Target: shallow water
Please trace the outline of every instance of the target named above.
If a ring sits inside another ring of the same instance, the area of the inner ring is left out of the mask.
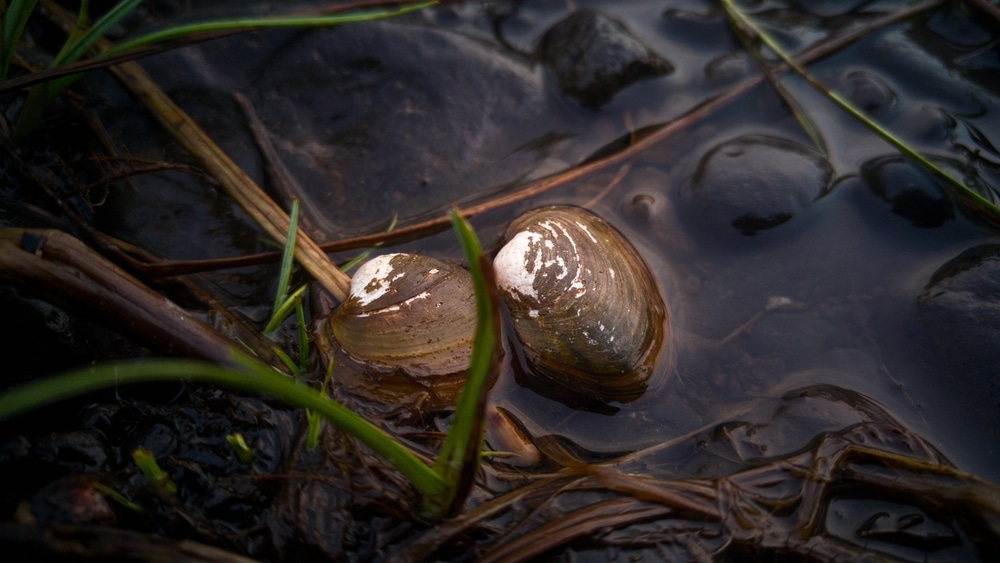
[[[771,402],[792,389],[827,384],[864,395],[932,444],[959,468],[1000,484],[1000,316],[998,283],[956,296],[943,310],[919,301],[936,270],[971,247],[1000,241],[997,229],[971,216],[948,189],[798,78],[787,74],[780,82],[823,139],[818,148],[773,86],[763,80],[630,157],[554,190],[482,213],[471,219],[485,246],[495,248],[506,224],[524,210],[545,204],[584,204],[626,234],[650,266],[670,309],[674,354],[662,353],[652,388],[640,399],[602,413],[579,411],[516,385],[510,372],[516,344],[508,340],[507,368],[492,395],[534,434],[563,436],[594,459],[680,439],[695,442],[719,423],[763,416]],[[683,118],[700,105],[758,78],[760,69],[732,32],[719,6],[698,0],[573,2],[577,9],[594,9],[624,24],[633,37],[669,63],[671,71],[627,84],[597,108],[563,92],[550,67],[532,56],[545,31],[567,16],[566,1],[545,1],[444,6],[390,22],[321,30],[264,32],[207,43],[151,57],[142,64],[247,172],[267,185],[261,157],[231,96],[240,91],[256,109],[305,206],[306,226],[321,241],[380,231],[396,213],[402,225],[443,215],[452,205],[471,206],[629,145],[632,133]],[[842,93],[910,145],[998,202],[1000,155],[993,139],[1000,128],[1000,25],[968,7],[950,4],[875,30],[807,66],[819,80]],[[166,257],[191,260],[254,252],[264,247],[250,221],[208,182],[173,172],[135,178],[137,190],[113,188],[94,221],[108,232]],[[794,53],[867,26],[909,2],[765,2],[746,9]],[[96,75],[80,86],[116,141],[137,155],[185,160],[114,84]],[[267,302],[275,270],[265,266],[209,275],[222,301],[255,314]],[[774,456],[804,449],[821,433],[855,424],[857,412],[831,410],[762,442]],[[689,452],[670,449],[643,461],[657,476],[712,476],[719,467],[698,461],[694,445]],[[461,254],[450,231],[385,246],[386,251],[417,250],[458,261]],[[772,298],[785,298],[791,305],[765,312]]]
[[[560,434],[595,452],[620,451],[653,444],[722,419],[746,402],[798,384],[830,383],[865,393],[933,443],[965,470],[1000,481],[1000,449],[994,447],[1000,428],[995,351],[968,360],[975,370],[943,361],[935,339],[962,340],[954,334],[935,334],[934,320],[921,317],[917,299],[934,270],[970,246],[996,240],[995,230],[972,221],[940,185],[794,75],[781,82],[819,131],[827,153],[822,157],[785,103],[765,81],[638,155],[623,180],[590,206],[630,236],[657,273],[680,335],[677,373],[664,364],[660,386],[612,416],[579,412],[502,381],[495,398],[540,432]],[[316,206],[318,239],[366,232],[398,212],[403,223],[442,213],[450,204],[480,202],[531,178],[559,170],[644,127],[664,123],[760,74],[758,68],[731,33],[718,6],[697,2],[580,2],[577,7],[604,10],[675,67],[669,74],[632,83],[595,112],[561,93],[550,71],[529,56],[544,31],[567,13],[562,1],[487,7],[471,4],[431,11],[398,23],[324,31],[267,33],[159,56],[146,64],[198,118],[231,106],[228,93],[238,89],[250,98],[310,205]],[[998,154],[985,132],[997,131],[996,25],[952,6],[879,29],[808,67],[821,81],[843,93],[916,149],[980,186],[996,189]],[[864,25],[904,3],[809,6],[773,2],[751,9],[794,52]],[[611,181],[612,170],[473,220],[487,245],[521,209],[549,203],[587,204]],[[253,171],[256,157],[244,131],[229,126],[215,130],[217,139]],[[771,297],[789,298],[796,307],[769,313],[716,353],[709,348],[759,312]],[[447,233],[392,249],[423,249],[456,259],[458,254]],[[733,224],[742,210],[784,213],[776,223]]]
[[[681,344],[676,372],[664,362],[658,387],[613,415],[579,412],[502,380],[494,396],[538,432],[560,434],[595,452],[621,451],[649,445],[723,419],[746,402],[798,384],[831,383],[869,395],[967,470],[1000,482],[1000,467],[997,353],[971,360],[978,373],[943,362],[935,352],[933,321],[920,318],[916,301],[932,271],[968,247],[997,239],[995,230],[972,221],[940,185],[794,75],[781,82],[819,131],[827,154],[823,156],[766,80],[636,156],[623,179],[590,207],[628,235],[651,264],[668,298]],[[397,22],[319,31],[271,32],[225,40],[152,58],[144,64],[238,162],[259,175],[259,158],[231,102],[232,91],[247,95],[296,181],[319,239],[371,232],[397,213],[403,223],[439,215],[451,205],[478,203],[627,140],[630,131],[679,119],[696,106],[760,74],[754,61],[733,36],[719,7],[705,2],[578,2],[577,8],[603,10],[674,67],[671,73],[629,84],[596,111],[563,94],[549,69],[531,56],[543,32],[567,14],[563,1],[484,6],[471,4],[433,10]],[[996,25],[952,6],[876,30],[808,67],[822,82],[843,93],[914,148],[983,186],[997,189],[997,153],[986,132],[998,130]],[[808,4],[769,2],[749,10],[794,52],[868,24],[906,3]],[[472,221],[488,246],[519,210],[550,203],[588,204],[611,182],[612,169]],[[717,353],[709,348],[758,313],[772,296],[792,299],[795,309],[768,313]],[[455,244],[447,232],[391,249],[418,249],[457,259]],[[742,210],[783,213],[778,222],[733,226]],[[130,233],[169,254],[188,256],[162,237]],[[889,200],[914,189],[929,202],[895,208]],[[112,131],[128,132],[110,116]]]

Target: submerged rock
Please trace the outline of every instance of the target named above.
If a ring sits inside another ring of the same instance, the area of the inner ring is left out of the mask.
[[[863,165],[861,173],[870,190],[876,195],[890,204],[893,213],[909,220],[913,226],[920,228],[931,228],[938,227],[954,217],[953,205],[941,190],[937,182],[930,173],[916,164],[899,156],[890,156],[875,159]]]
[[[844,75],[841,80],[842,88],[853,103],[870,115],[881,117],[893,106],[897,104],[898,97],[889,84],[884,80],[875,74],[860,70],[851,70]]]
[[[713,148],[702,158],[691,182],[681,193],[683,203],[688,207],[690,218],[702,225],[735,228],[745,235],[751,236],[786,222],[802,209],[828,192],[833,171],[826,159],[808,147],[789,140],[759,135],[749,135],[730,140]]]
[[[997,346],[1000,341],[1000,244],[984,244],[968,249],[943,265],[935,271],[917,301],[924,328],[929,333],[935,354],[944,357],[955,372],[970,375],[984,373],[995,380],[998,376],[995,367],[1000,357]]]
[[[546,32],[539,43],[536,56],[547,66],[556,78],[560,88],[565,94],[578,100],[587,108],[596,110],[608,102],[620,91],[636,81],[668,74],[673,71],[673,65],[646,46],[621,23],[602,14],[591,10],[578,10],[553,26]]]

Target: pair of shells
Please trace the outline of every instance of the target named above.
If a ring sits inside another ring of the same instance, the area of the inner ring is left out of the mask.
[[[494,260],[498,288],[510,314],[516,338],[528,366],[518,381],[550,397],[599,402],[630,402],[645,393],[667,321],[667,312],[648,267],[631,244],[608,223],[582,208],[559,206],[532,210],[513,221],[505,234],[506,242]],[[420,255],[390,254],[370,260],[354,275],[350,296],[332,315],[328,324],[332,335],[349,356],[375,370],[415,382],[432,390],[445,408],[453,404],[469,361],[476,319],[472,281],[465,269]],[[394,387],[380,377],[379,387]]]

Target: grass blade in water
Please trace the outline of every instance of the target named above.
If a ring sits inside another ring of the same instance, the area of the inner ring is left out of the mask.
[[[453,422],[434,467],[446,484],[446,494],[439,497],[425,497],[424,510],[435,517],[455,512],[465,500],[478,467],[482,445],[485,408],[489,384],[499,365],[498,343],[499,321],[490,261],[482,252],[480,245],[468,224],[456,211],[451,211],[451,220],[463,249],[475,286],[477,321],[475,339],[466,381],[456,407]]]
[[[943,183],[972,211],[985,220],[996,226],[1000,226],[1000,209],[996,205],[916,151],[888,130],[873,121],[860,109],[840,94],[830,89],[809,73],[778,45],[776,41],[759,27],[730,0],[723,0],[723,5],[731,21],[746,28],[758,38],[782,60],[785,64],[817,90],[826,96],[838,106],[863,124],[906,156],[926,169]]]

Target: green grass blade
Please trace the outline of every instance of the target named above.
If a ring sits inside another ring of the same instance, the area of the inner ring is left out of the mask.
[[[37,0],[13,0],[9,6],[3,5],[3,15],[2,44],[0,44],[0,80],[6,80],[9,69],[10,63],[17,45],[28,19],[36,6]]]
[[[186,24],[159,31],[121,43],[106,53],[109,54],[133,48],[146,46],[194,34],[221,31],[250,30],[272,28],[305,27],[319,27],[372,21],[406,14],[435,5],[437,0],[402,5],[394,9],[382,8],[345,13],[313,16],[284,16],[243,18]]]
[[[0,395],[0,422],[18,415],[80,394],[125,384],[173,380],[202,381],[238,390],[266,394],[297,407],[312,409],[352,436],[358,439],[402,473],[424,496],[440,496],[445,487],[439,475],[412,452],[380,429],[345,407],[321,395],[311,388],[279,374],[267,366],[246,357],[235,357],[234,362],[240,367],[228,367],[196,360],[137,360],[109,363],[62,373],[17,386]]]
[[[134,461],[140,470],[153,487],[161,493],[168,495],[174,495],[177,491],[177,486],[159,466],[150,450],[142,447],[137,447],[131,454]]]
[[[727,16],[738,38],[746,51],[752,55],[760,69],[781,99],[786,103],[803,130],[810,138],[817,150],[825,157],[829,157],[829,153],[824,139],[819,129],[806,110],[781,82],[781,77],[773,71],[768,62],[758,48],[754,50],[753,45],[755,34],[740,23],[733,14],[727,11]]]
[[[315,448],[318,443],[321,429],[321,418],[318,414],[311,410],[307,409],[305,412],[307,423],[307,435],[305,443],[305,447],[311,450]]]
[[[237,457],[243,464],[251,464],[255,455],[253,450],[246,442],[243,434],[238,432],[226,436],[227,442],[229,443]]]
[[[303,374],[299,370],[297,365],[285,351],[275,344],[272,348],[273,352],[292,375],[299,377]]]
[[[283,303],[286,299],[286,295],[288,290],[294,258],[294,254],[298,224],[299,204],[297,199],[293,199],[289,216],[289,223],[282,258],[278,282],[272,313],[272,322],[277,315]]]
[[[382,246],[382,243],[376,243],[371,247],[364,250],[340,267],[342,271],[346,272],[355,267],[368,258],[374,250]],[[391,232],[396,227],[398,220],[398,214],[394,214],[385,232]]]
[[[309,352],[309,337],[304,308],[301,297],[294,299],[295,305],[296,323],[297,327],[299,350],[299,368],[300,372],[304,373],[308,370]]]
[[[98,482],[92,482],[93,488],[108,497],[115,502],[124,507],[138,514],[145,514],[146,510],[141,506],[133,502],[117,491],[102,483]]]
[[[451,220],[463,249],[475,286],[476,305],[478,317],[474,344],[466,381],[457,404],[452,424],[434,467],[448,487],[445,495],[438,497],[424,497],[424,510],[435,517],[455,511],[464,500],[469,490],[478,467],[483,439],[484,414],[489,382],[498,368],[497,339],[499,318],[497,312],[496,297],[489,260],[483,254],[479,243],[467,222],[457,212],[452,211]]]
[[[111,28],[138,6],[143,0],[122,0],[106,13],[85,32],[76,37],[71,36],[50,66],[56,66],[77,61]],[[81,8],[81,14],[85,17],[85,12]]]
[[[232,31],[292,27],[313,27],[366,22],[405,14],[438,4],[436,0],[403,5],[395,9],[378,9],[347,13],[305,17],[280,17],[233,19],[178,26],[125,42],[107,50],[104,54],[118,53],[127,49],[161,42],[197,33],[216,31]],[[71,86],[82,74],[70,74],[33,86],[15,127],[15,137],[22,140],[32,133],[39,123],[45,107],[57,96]],[[71,63],[80,59],[107,30],[138,5],[142,0],[122,0],[87,31],[78,38],[69,40],[53,62],[52,66]]]
[[[76,26],[67,39],[62,48],[51,63],[52,67],[77,61],[111,27],[141,3],[141,0],[123,0],[110,10],[89,29],[83,29],[87,19],[87,2],[82,2]],[[57,96],[71,85],[81,75],[70,75],[48,82],[35,85],[31,89],[15,124],[14,133],[15,138],[20,140],[25,138],[35,130],[40,122],[45,109]]]
[[[296,301],[301,299],[304,292],[308,286],[304,284],[298,288],[282,302],[278,310],[269,320],[264,330],[265,333],[274,331],[294,309]]]
[[[977,192],[922,155],[888,130],[872,120],[860,109],[840,94],[830,89],[813,76],[800,65],[768,34],[758,26],[734,4],[733,0],[723,0],[723,5],[731,20],[748,29],[782,60],[785,64],[817,90],[826,96],[843,110],[863,124],[910,159],[926,169],[951,189],[956,196],[970,209],[992,224],[1000,226],[1000,208]]]
[[[53,59],[49,66],[53,67],[58,66],[62,64],[62,60],[79,40],[85,36],[89,27],[89,0],[81,0],[80,5],[74,25],[70,31],[60,50]]]
[[[307,436],[305,445],[309,449],[313,449],[318,444],[321,428],[321,417],[316,413],[310,409],[305,410],[307,425]],[[334,366],[332,359],[327,367],[325,376],[322,385],[318,391],[319,395],[325,397],[331,380]]]

